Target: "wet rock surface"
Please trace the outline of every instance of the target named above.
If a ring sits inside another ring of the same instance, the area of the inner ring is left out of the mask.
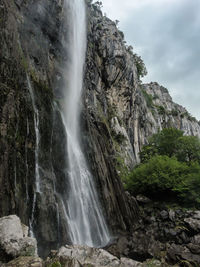
[[[39,254],[47,255],[51,249],[57,249],[61,244],[70,243],[60,196],[64,196],[66,202],[68,195],[68,186],[66,174],[67,165],[65,159],[65,133],[58,107],[62,104],[62,67],[67,58],[65,53],[66,49],[68,26],[64,27],[64,18],[63,1],[54,0],[48,1],[17,0],[13,1],[2,0],[0,7],[0,123],[0,216],[6,216],[10,214],[17,214],[24,224],[28,225],[32,220],[32,226],[39,245]],[[135,57],[130,47],[125,45],[123,33],[118,30],[115,23],[104,16],[97,6],[90,4],[88,0],[88,45],[85,70],[81,137],[91,171],[94,177],[107,221],[113,234],[133,229],[138,217],[138,208],[134,198],[124,192],[121,179],[128,168],[132,168],[139,160],[138,153],[149,136],[164,127],[173,126],[183,130],[188,134],[199,134],[200,130],[199,123],[187,113],[185,109],[173,103],[167,91],[156,83],[141,86]],[[39,115],[40,149],[39,153],[42,196],[35,192],[35,182],[36,172],[35,168],[36,128],[35,118],[36,114],[34,109],[27,78],[28,76],[35,96],[35,105]],[[195,232],[197,227],[196,220],[184,222]],[[182,239],[188,240],[188,233],[182,233]],[[169,230],[168,236],[174,236],[174,230]],[[198,252],[197,243],[191,250]]]
[[[183,262],[187,262],[192,266],[199,266],[200,256],[200,246],[199,231],[197,226],[199,217],[199,211],[186,210],[179,207],[168,208],[165,204],[150,202],[152,203],[147,203],[140,206],[141,210],[141,218],[139,221],[132,234],[120,237],[116,243],[107,248],[109,252],[119,257],[123,255],[134,260],[143,261],[154,258],[159,260],[165,264],[173,265],[178,263],[178,266],[185,266]]]
[[[87,246],[75,245],[71,246],[67,245],[63,246],[58,250],[52,251],[50,255],[45,259],[38,258],[36,252],[37,248],[35,242],[34,249],[30,248],[30,242],[27,242],[27,227],[21,224],[19,219],[16,215],[0,218],[0,230],[1,236],[0,243],[1,249],[0,266],[3,267],[83,267],[101,267],[105,266],[114,267],[139,267],[160,266],[164,267],[171,266],[200,266],[200,233],[194,232],[187,228],[187,223],[184,221],[189,218],[197,218],[200,211],[183,210],[176,208],[172,209],[158,203],[150,204],[145,204],[141,209],[141,218],[133,233],[128,233],[116,239],[116,242],[105,249],[93,248]],[[160,215],[165,211],[169,214],[174,212],[173,220],[169,218],[164,218]],[[4,231],[5,223],[7,226],[7,231]],[[2,249],[8,254],[2,254]]]
[[[5,216],[11,214],[17,214],[26,225],[30,224],[38,241],[39,254],[47,255],[51,249],[57,249],[61,244],[70,243],[61,196],[66,202],[68,197],[68,189],[67,174],[65,133],[58,105],[62,105],[62,87],[64,78],[62,72],[63,65],[67,58],[66,50],[68,34],[68,25],[64,23],[66,19],[64,10],[63,1],[30,1],[18,0],[9,2],[2,0],[0,11],[0,45],[2,53],[0,53],[0,143],[1,150],[0,157],[0,216]],[[130,197],[128,201],[118,174],[115,168],[115,161],[112,157],[113,149],[110,145],[110,136],[101,118],[97,125],[91,114],[85,109],[83,115],[82,143],[88,148],[90,167],[93,173],[103,206],[105,206],[104,213],[110,225],[111,230],[116,231],[129,228],[137,214],[137,208],[128,204],[133,202]],[[39,130],[39,144],[38,151],[40,183],[41,192],[35,192],[36,172],[36,134]],[[89,83],[85,88],[83,99],[90,87]],[[89,34],[96,38],[94,32],[89,31]],[[34,96],[34,108],[31,90]]]

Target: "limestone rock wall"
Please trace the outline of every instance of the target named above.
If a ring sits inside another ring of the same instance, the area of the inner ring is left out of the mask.
[[[66,49],[68,26],[65,22],[63,0],[36,1],[28,0],[18,0],[12,1],[2,0],[0,7],[0,148],[0,216],[6,216],[10,214],[18,214],[24,224],[31,226],[38,241],[39,253],[45,253],[63,243],[69,243],[65,218],[61,197],[67,201],[68,184],[65,170],[67,166],[65,158],[67,157],[65,149],[66,143],[65,133],[58,107],[62,104],[62,89],[63,80],[62,67],[67,59]],[[88,24],[88,44],[84,80],[82,121],[82,143],[100,195],[107,221],[113,233],[130,230],[137,215],[137,206],[133,198],[124,192],[121,178],[139,161],[138,153],[149,136],[164,127],[174,126],[184,130],[186,134],[199,135],[199,123],[188,115],[183,108],[173,103],[166,90],[156,84],[141,85],[138,74],[137,58],[132,51],[132,47],[127,47],[123,38],[123,33],[118,30],[116,24],[104,16],[96,5],[92,5],[87,0]],[[42,194],[36,193],[36,160],[38,160]],[[39,131],[38,155],[35,153],[37,137],[36,125]]]
[[[142,84],[139,77],[141,65],[138,67],[137,57],[131,47],[127,45],[123,38],[123,33],[117,28],[116,23],[103,16],[98,6],[93,5],[89,10],[88,43],[88,47],[85,86],[85,106],[90,115],[91,123],[96,124],[101,123],[106,130],[109,137],[110,146],[112,153],[110,153],[111,157],[115,162],[119,175],[123,176],[121,169],[125,166],[132,168],[135,164],[139,163],[139,153],[142,147],[148,140],[151,135],[166,127],[175,127],[184,131],[185,135],[193,135],[200,136],[200,125],[198,121],[189,114],[185,108],[173,102],[168,90],[156,83]]]
[[[55,193],[55,187],[58,194],[64,194],[65,180],[62,174],[62,170],[65,166],[63,153],[64,141],[60,142],[63,138],[64,132],[60,116],[55,104],[55,95],[59,95],[57,88],[57,80],[60,70],[63,48],[60,35],[65,29],[61,28],[63,17],[63,1],[25,1],[21,0],[11,1],[2,0],[0,10],[0,45],[1,49],[0,58],[0,144],[1,151],[0,156],[0,215],[18,214],[24,224],[31,226],[32,230],[39,241],[39,252],[42,247],[49,249],[56,246],[62,241],[62,237],[67,238],[66,227],[63,221],[63,214],[58,218],[59,210],[57,197]],[[37,129],[39,133],[38,142],[38,168],[41,181],[42,194],[36,193],[36,136]]]
[[[23,223],[30,226],[30,230],[37,237],[39,254],[46,255],[51,248],[57,248],[60,244],[70,243],[67,226],[62,200],[67,201],[68,193],[68,187],[66,171],[66,137],[58,106],[62,105],[63,65],[67,59],[66,51],[68,26],[65,22],[66,18],[64,11],[64,1],[53,0],[49,1],[29,1],[18,0],[12,1],[2,0],[0,8],[0,45],[1,49],[0,58],[0,176],[0,216],[5,216],[16,213],[21,219]],[[130,207],[129,203],[134,203],[134,199],[127,197],[115,168],[115,163],[111,160],[108,164],[107,160],[111,158],[112,148],[109,147],[110,139],[104,124],[100,122],[96,126],[91,123],[92,115],[85,109],[83,113],[83,145],[93,148],[87,152],[95,159],[89,164],[94,174],[94,179],[101,195],[105,215],[112,232],[129,229],[137,213],[137,208]],[[41,192],[36,192],[37,162]],[[85,96],[90,85],[86,81]],[[102,134],[101,129],[103,129],[104,139],[98,137]]]

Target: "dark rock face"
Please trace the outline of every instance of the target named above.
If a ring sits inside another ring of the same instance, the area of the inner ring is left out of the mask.
[[[123,38],[123,34],[118,30],[116,24],[103,15],[98,8],[93,5],[88,10],[89,15],[88,38],[88,45],[85,80],[85,105],[87,110],[84,114],[89,113],[90,122],[97,125],[101,122],[104,126],[109,144],[107,147],[111,147],[112,153],[109,153],[114,160],[121,161],[122,165],[132,167],[140,161],[138,152],[139,153],[142,147],[147,141],[148,137],[160,130],[167,127],[174,127],[182,130],[188,135],[195,135],[200,136],[200,127],[199,122],[188,113],[185,108],[173,102],[166,88],[156,83],[146,84],[142,85],[138,76],[139,72],[137,66],[137,56],[134,55],[130,47],[125,45]]]
[[[122,257],[123,256],[137,260],[142,262],[148,259],[156,258],[170,266],[177,264],[180,266],[185,266],[184,263],[191,264],[187,266],[199,266],[200,262],[199,246],[200,242],[199,235],[200,230],[199,229],[200,222],[199,217],[199,211],[184,211],[178,208],[169,209],[163,204],[150,202],[152,203],[144,203],[140,205],[141,217],[137,226],[136,224],[132,235],[123,236],[118,239],[115,244],[111,245],[108,249],[108,251],[118,257]]]
[[[66,228],[62,217],[58,220],[59,207],[55,192],[55,187],[58,194],[64,194],[65,182],[62,171],[65,167],[63,146],[65,147],[64,131],[59,113],[55,107],[53,96],[53,88],[56,88],[56,80],[60,65],[63,48],[60,42],[60,38],[62,15],[62,4],[57,1],[15,1],[10,2],[2,1],[1,6],[1,26],[0,41],[1,45],[0,66],[0,92],[1,96],[0,121],[1,146],[0,198],[1,203],[0,212],[1,216],[16,213],[27,226],[32,219],[32,226],[39,243],[39,252],[43,244],[48,250],[62,242],[62,238],[67,239]],[[36,171],[35,167],[36,129],[36,111],[38,115],[38,125],[39,135],[38,156],[41,184],[43,195],[35,194],[35,181]],[[63,140],[61,144],[59,139]]]
[[[68,25],[65,21],[63,1],[51,0],[46,1],[18,0],[12,1],[2,0],[0,6],[0,130],[0,216],[5,216],[11,214],[17,214],[24,224],[31,226],[38,241],[39,253],[45,255],[51,248],[55,248],[64,243],[70,243],[61,199],[67,200],[68,187],[66,169],[66,143],[65,132],[59,110],[59,103],[62,99],[62,67],[67,59],[66,49]],[[196,134],[200,132],[199,122],[184,117],[157,113],[155,117],[142,92],[138,77],[135,57],[129,48],[124,44],[123,35],[117,28],[114,22],[103,16],[97,6],[88,4],[88,45],[86,61],[83,97],[82,128],[82,141],[91,171],[94,177],[107,221],[113,233],[131,230],[138,215],[138,209],[134,198],[124,192],[121,179],[126,166],[131,167],[139,161],[138,153],[149,136],[160,128],[172,125],[167,121],[173,121],[173,125],[185,130],[187,134]],[[161,94],[161,104],[174,105],[166,92],[162,94],[162,87],[153,84],[144,86],[147,93],[153,96],[155,87]],[[39,164],[40,185],[42,194],[36,192],[36,159]],[[36,125],[39,130],[39,139],[37,135]],[[34,153],[37,146],[38,154]]]
[[[0,97],[1,101],[0,112],[1,156],[0,165],[0,216],[18,214],[24,224],[30,225],[38,241],[39,254],[46,255],[51,248],[56,248],[61,244],[69,242],[66,223],[61,198],[67,201],[67,192],[68,188],[66,172],[65,134],[57,102],[62,98],[62,66],[66,60],[67,26],[64,21],[63,1],[14,1],[10,2],[3,0],[0,9],[0,44],[2,53],[0,53]],[[86,106],[83,113],[83,144],[89,147],[88,158],[91,162],[91,167],[105,210],[108,223],[113,231],[129,229],[137,213],[137,208],[132,208],[129,204],[133,199],[128,201],[121,182],[115,168],[115,162],[112,158],[113,149],[110,145],[110,136],[103,122],[95,123]],[[40,180],[41,194],[36,191],[36,160],[38,160],[38,165]],[[38,138],[36,126],[40,133]],[[37,147],[39,154],[34,153]],[[85,89],[85,98],[88,93]]]

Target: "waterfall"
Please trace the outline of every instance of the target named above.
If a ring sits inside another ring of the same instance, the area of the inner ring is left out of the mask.
[[[64,69],[65,83],[64,104],[62,114],[63,123],[66,131],[67,141],[67,147],[66,147],[68,159],[67,158],[68,169],[69,189],[66,203],[63,204],[63,208],[68,226],[70,238],[73,244],[85,244],[91,246],[99,247],[107,244],[110,238],[108,228],[105,221],[94,182],[94,179],[91,174],[89,169],[80,144],[80,114],[83,73],[83,69],[85,60],[86,46],[86,16],[84,0],[65,0],[65,8],[67,13],[68,25],[70,25],[67,50],[67,63]]]
[[[36,203],[37,193],[41,193],[40,188],[40,182],[39,163],[39,144],[40,140],[39,125],[39,113],[37,108],[34,94],[32,86],[30,80],[29,76],[27,74],[27,83],[29,91],[31,98],[33,108],[34,116],[34,124],[36,140],[35,153],[35,188],[33,197],[33,201],[31,215],[30,222],[29,220],[30,234],[33,238],[34,237],[34,233],[33,226],[35,209]]]

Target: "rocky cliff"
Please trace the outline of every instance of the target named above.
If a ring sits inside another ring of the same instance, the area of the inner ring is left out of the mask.
[[[46,248],[45,254],[50,248],[54,248],[63,243],[69,243],[65,218],[61,197],[67,201],[68,182],[64,171],[66,168],[65,133],[59,109],[62,103],[62,87],[63,81],[62,66],[67,61],[66,52],[68,26],[65,22],[63,1],[50,0],[46,1],[17,0],[13,1],[1,0],[0,11],[0,127],[0,216],[12,214],[18,214],[24,224],[29,225],[39,243],[39,253]],[[150,135],[165,127],[174,126],[184,130],[186,134],[200,135],[200,124],[188,114],[185,109],[178,105],[173,103],[166,89],[155,83],[147,85],[142,85],[139,79],[141,66],[137,56],[133,53],[131,47],[127,47],[123,39],[123,33],[118,30],[116,24],[103,15],[98,6],[87,3],[88,21],[88,44],[85,68],[82,120],[82,143],[99,192],[109,226],[113,233],[130,230],[134,220],[137,216],[137,208],[133,198],[127,195],[124,191],[121,180],[126,169],[134,166],[139,160],[138,153]],[[36,192],[36,178],[38,174],[41,181],[41,192]]]
[[[134,52],[130,46],[127,46],[122,32],[117,28],[116,23],[103,16],[98,6],[92,5],[89,9],[88,46],[85,84],[86,90],[85,105],[91,118],[95,123],[102,122],[107,131],[113,152],[111,154],[117,163],[120,170],[120,165],[132,167],[139,162],[139,153],[142,147],[147,141],[149,136],[166,127],[174,127],[183,130],[186,135],[191,135],[200,136],[200,125],[198,121],[188,113],[186,109],[179,105],[173,102],[171,97],[167,89],[157,83],[142,84],[140,80],[141,74],[145,73],[145,67],[140,59]]]

